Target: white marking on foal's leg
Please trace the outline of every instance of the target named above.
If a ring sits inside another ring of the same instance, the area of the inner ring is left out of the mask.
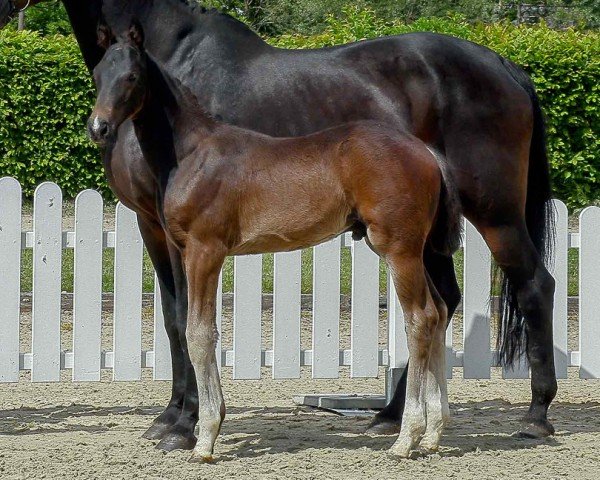
[[[411,451],[420,441],[426,429],[425,393],[427,372],[431,349],[432,340],[438,320],[438,314],[428,287],[422,258],[408,255],[401,250],[399,255],[389,255],[386,259],[391,268],[391,272],[404,315],[408,343],[409,357],[405,408],[403,414],[401,430],[398,438],[389,451],[392,455],[404,458],[409,457]]]
[[[443,411],[441,390],[437,373],[437,359],[432,358],[430,361],[430,369],[427,374],[426,399],[427,425],[426,431],[421,441],[420,446],[424,451],[433,452],[438,450],[441,437],[444,425]]]
[[[423,450],[432,452],[438,450],[444,427],[447,423],[449,418],[449,411],[447,393],[446,365],[445,352],[445,329],[447,321],[447,317],[445,305],[438,305],[438,310],[440,314],[440,318],[434,338],[430,359],[427,380],[426,394],[427,410],[427,428],[424,436],[420,443]],[[440,298],[437,303],[442,303]]]
[[[214,446],[225,412],[225,408],[215,354],[216,338],[213,325],[212,332],[206,331],[194,333],[188,335],[188,346],[191,360],[195,370],[198,388],[199,413],[197,442],[189,462],[212,462]],[[209,337],[204,339],[205,333]]]
[[[413,314],[407,325],[407,332],[413,332],[408,335],[409,353],[409,361],[405,407],[403,414],[400,435],[390,450],[390,454],[403,458],[408,458],[412,449],[417,446],[426,430],[425,392],[426,384],[426,375],[428,360],[428,355],[418,354],[419,343],[414,333],[415,329],[411,323],[419,320],[420,315]],[[405,318],[410,318],[405,313]]]
[[[217,252],[191,241],[186,248],[184,259],[188,284],[188,315],[186,333],[187,346],[191,362],[194,368],[198,390],[198,429],[197,442],[190,459],[191,462],[209,462],[213,460],[212,456],[215,442],[225,415],[225,408],[217,365],[215,350],[219,334],[216,325],[216,297],[219,273],[224,257],[218,256]]]
[[[401,431],[396,441],[390,449],[390,454],[403,458],[408,458],[411,451],[417,446],[423,435],[426,429],[426,420],[424,404],[423,401],[416,403],[407,399],[402,419]]]

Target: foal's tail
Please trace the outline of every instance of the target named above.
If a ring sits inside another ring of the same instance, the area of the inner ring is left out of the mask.
[[[546,147],[546,133],[545,124],[538,97],[531,80],[525,72],[509,60],[501,58],[502,62],[510,75],[528,94],[531,100],[534,118],[529,161],[527,187],[526,210],[526,223],[529,235],[542,260],[547,264],[552,255],[555,214],[551,201],[551,191],[550,173]],[[516,294],[514,287],[507,277],[498,269],[493,279],[502,285],[499,307],[499,316],[497,341],[498,359],[500,364],[510,366],[524,353],[527,343],[526,332],[524,326],[523,316],[518,306]]]
[[[451,256],[460,246],[462,231],[462,227],[461,206],[458,194],[448,174],[442,161],[438,158],[438,162],[442,176],[442,180],[438,210],[435,222],[429,237],[429,242],[434,251],[447,256]]]

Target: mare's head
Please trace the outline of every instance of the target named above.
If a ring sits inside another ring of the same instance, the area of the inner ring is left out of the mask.
[[[106,48],[105,54],[100,62],[94,69],[94,79],[97,89],[97,99],[92,113],[88,121],[88,133],[92,141],[100,145],[104,145],[114,139],[121,124],[128,119],[134,119],[138,113],[142,110],[146,96],[147,84],[147,57],[143,47],[143,33],[140,25],[135,21],[125,36],[118,38],[111,45],[112,39],[111,34],[107,27],[101,25],[98,29],[98,41],[101,47]]]

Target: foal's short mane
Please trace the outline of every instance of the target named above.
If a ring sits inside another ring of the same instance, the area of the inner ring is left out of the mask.
[[[161,94],[168,107],[172,110],[177,109],[182,112],[192,115],[199,115],[210,122],[216,121],[210,112],[207,111],[202,105],[195,94],[177,78],[171,75],[156,62],[148,52],[144,52],[147,59],[148,75],[149,84],[156,90],[155,94]]]

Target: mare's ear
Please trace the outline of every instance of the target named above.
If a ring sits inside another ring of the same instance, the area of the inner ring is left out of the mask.
[[[129,29],[128,36],[129,40],[140,49],[142,49],[144,44],[144,36],[143,29],[141,25],[137,19],[133,19]]]
[[[112,40],[112,36],[109,28],[106,24],[102,22],[98,24],[97,31],[97,44],[106,51],[109,48]]]

